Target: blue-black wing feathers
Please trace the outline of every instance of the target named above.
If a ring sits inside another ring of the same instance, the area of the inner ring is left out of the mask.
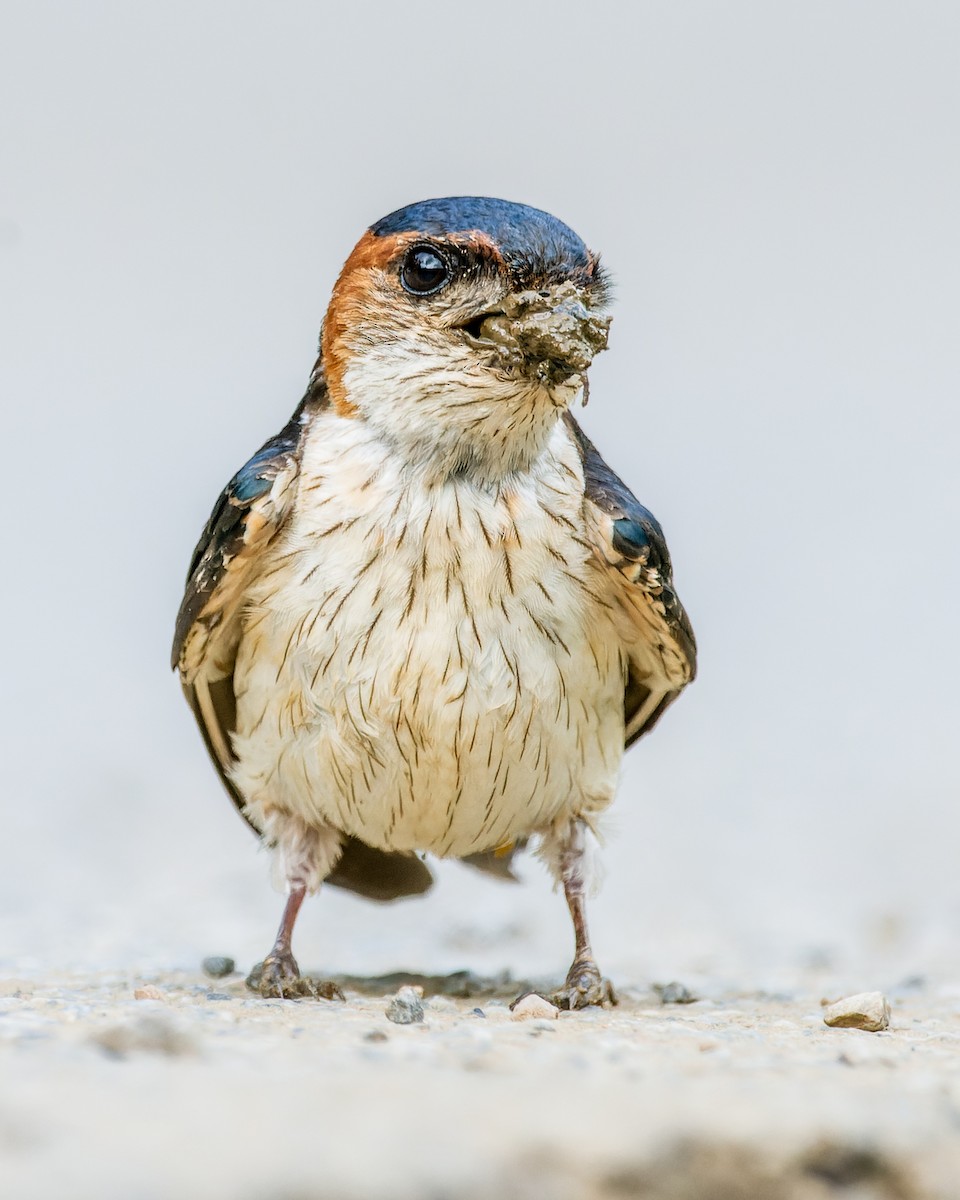
[[[565,419],[580,453],[585,480],[585,501],[595,509],[600,555],[623,584],[622,593],[628,597],[633,591],[643,596],[645,604],[637,604],[637,639],[633,654],[628,656],[629,668],[625,691],[625,725],[627,746],[650,730],[679,692],[696,675],[696,642],[690,621],[675,591],[670,556],[663,530],[654,515],[644,507],[606,462],[569,412]]]
[[[178,666],[186,637],[222,580],[227,566],[243,546],[246,525],[253,504],[268,494],[273,487],[279,472],[296,462],[307,413],[309,395],[301,403],[285,427],[265,443],[249,461],[236,473],[221,493],[195,547],[188,571],[185,592],[177,618],[172,654],[172,667]]]

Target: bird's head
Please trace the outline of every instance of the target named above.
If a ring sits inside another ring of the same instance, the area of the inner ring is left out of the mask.
[[[373,225],[356,246],[336,283],[321,335],[321,359],[331,400],[341,414],[367,421],[413,463],[421,463],[435,474],[473,473],[494,480],[526,466],[542,451],[559,417],[586,384],[586,372],[594,356],[605,348],[610,319],[602,313],[608,289],[599,261],[572,230],[549,214],[525,205],[490,198],[464,197],[424,201],[396,211]]]

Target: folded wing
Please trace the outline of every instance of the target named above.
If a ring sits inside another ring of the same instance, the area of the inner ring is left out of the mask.
[[[620,612],[628,666],[624,700],[625,738],[627,747],[652,728],[667,707],[696,674],[696,644],[691,624],[674,589],[670,558],[663,532],[655,517],[636,498],[606,462],[569,413],[565,419],[579,449],[584,470],[586,515],[592,546],[608,572],[612,596]]]

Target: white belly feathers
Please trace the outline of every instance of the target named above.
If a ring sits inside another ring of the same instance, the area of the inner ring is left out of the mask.
[[[459,856],[495,847],[548,827],[560,817],[602,810],[612,799],[623,749],[624,659],[602,595],[603,580],[582,534],[582,476],[578,454],[561,423],[531,473],[485,491],[463,478],[432,486],[398,463],[363,422],[320,416],[308,434],[294,514],[269,554],[251,596],[236,666],[237,726],[233,778],[256,825],[283,811],[358,837],[373,846]]]

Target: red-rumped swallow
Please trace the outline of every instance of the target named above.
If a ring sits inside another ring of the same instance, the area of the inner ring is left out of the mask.
[[[216,767],[240,812],[271,849],[288,897],[277,939],[260,972],[259,991],[272,997],[319,993],[300,973],[290,943],[302,899],[326,881],[381,900],[423,892],[433,880],[422,854],[459,858],[504,874],[512,851],[532,839],[565,893],[575,931],[575,960],[555,1001],[572,1009],[612,999],[591,951],[584,910],[596,822],[614,798],[623,751],[650,728],[695,674],[695,637],[674,588],[662,527],[604,461],[569,412],[594,356],[606,347],[608,283],[598,259],[572,230],[542,210],[494,199],[464,197],[424,201],[394,212],[367,229],[341,271],[323,324],[319,356],[304,397],[288,424],[244,465],[222,492],[195,550],[176,626],[173,661]]]

